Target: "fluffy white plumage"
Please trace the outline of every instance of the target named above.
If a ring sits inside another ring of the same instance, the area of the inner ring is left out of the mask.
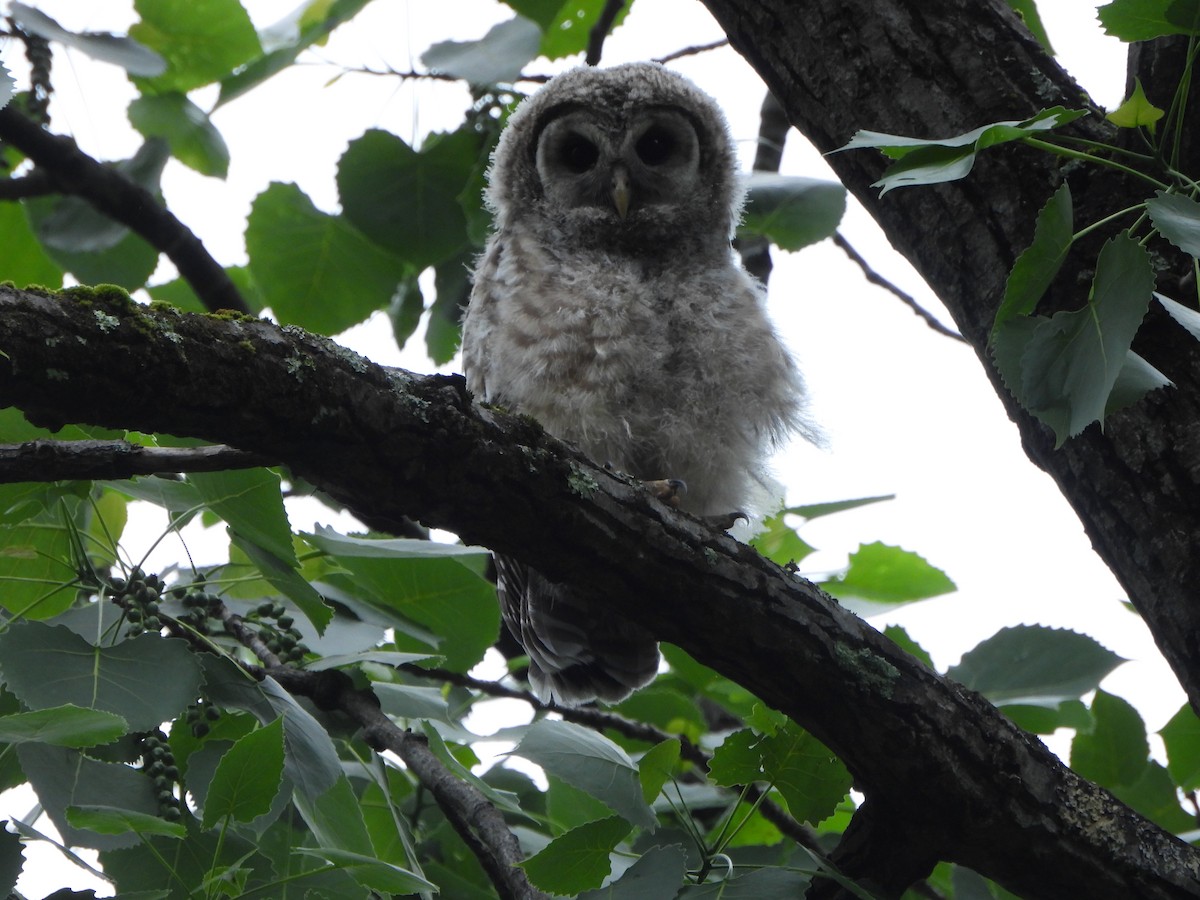
[[[655,64],[633,64],[607,69],[577,69],[555,78],[514,112],[494,154],[486,197],[496,226],[476,269],[473,293],[463,327],[463,364],[475,398],[533,416],[553,435],[573,443],[592,459],[644,479],[676,478],[686,482],[681,507],[702,516],[752,509],[763,500],[766,458],[776,443],[793,431],[803,431],[801,378],[766,317],[761,292],[730,247],[744,193],[728,128],[716,104],[689,81]],[[655,677],[658,659],[656,642],[636,624],[614,619],[600,601],[551,582],[511,560],[500,558],[498,587],[505,621],[531,657],[530,681],[542,697],[572,704],[595,698],[615,702]]]

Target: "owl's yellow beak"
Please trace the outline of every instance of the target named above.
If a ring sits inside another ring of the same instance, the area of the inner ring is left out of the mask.
[[[628,171],[622,166],[618,166],[613,170],[612,187],[612,197],[614,205],[619,217],[624,220],[628,213],[632,197],[632,190]]]

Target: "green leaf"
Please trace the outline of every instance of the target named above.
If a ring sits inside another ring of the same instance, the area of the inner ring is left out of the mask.
[[[346,871],[359,885],[388,894],[411,894],[428,891],[438,891],[437,886],[406,869],[370,856],[328,847],[296,847],[295,852],[310,854],[325,859],[339,869]]]
[[[994,703],[1003,706],[1019,704],[1053,707],[1066,700],[1074,700],[1097,688],[1101,680],[1125,660],[1103,647],[1091,637],[1076,632],[1037,625],[1022,625],[1003,629],[965,653],[960,663],[946,671],[948,677],[982,694]]]
[[[1188,705],[1184,704],[1165,726],[1159,732],[1165,744],[1168,762],[1167,769],[1175,783],[1185,792],[1190,792],[1200,788],[1200,721]]]
[[[1007,704],[1001,707],[1004,714],[1019,727],[1034,734],[1053,734],[1058,728],[1068,728],[1076,730],[1086,729],[1092,726],[1092,718],[1086,706],[1080,700],[1066,700],[1055,706],[1044,706],[1017,704]]]
[[[794,723],[790,721],[774,735],[764,738],[760,745],[763,756],[762,764],[764,775],[784,797],[793,818],[815,824],[832,815],[851,787],[852,779],[845,767],[822,743]]]
[[[859,130],[841,150],[874,147],[896,161],[873,186],[880,187],[882,194],[896,187],[945,182],[964,178],[973,167],[976,154],[996,145],[1035,136],[1066,124],[1087,114],[1087,110],[1069,110],[1056,106],[1039,112],[1031,118],[1021,121],[1005,121],[989,124],[949,138],[923,139]]]
[[[1155,124],[1166,114],[1163,110],[1153,105],[1145,95],[1140,79],[1135,78],[1135,87],[1130,96],[1117,108],[1106,115],[1106,119],[1119,127],[1127,128],[1146,127],[1153,135]]]
[[[335,334],[367,318],[376,309],[386,308],[408,269],[402,259],[374,244],[342,217],[320,212],[296,185],[274,183],[255,199],[248,219],[246,241],[250,270],[256,283],[262,287],[264,299],[280,321],[325,334]]]
[[[1098,260],[1092,296],[1085,308],[1072,312],[1060,312],[1048,319],[1038,316],[1033,327],[1019,319],[1009,321],[996,333],[997,361],[1003,364],[1004,379],[1022,405],[1054,429],[1059,447],[1068,438],[1103,416],[1108,399],[1127,357],[1132,339],[1145,315],[1153,289],[1154,277],[1148,252],[1124,233],[1105,243]],[[1019,372],[1007,370],[1019,352]]]
[[[679,739],[667,739],[646,751],[638,761],[638,769],[643,798],[650,805],[656,799],[671,776],[680,758],[681,745]]]
[[[430,358],[439,366],[450,361],[457,352],[461,335],[461,323],[470,295],[472,285],[470,273],[476,253],[474,248],[468,246],[461,249],[460,253],[435,268],[435,298],[430,308],[426,332],[426,345]]]
[[[447,722],[453,721],[449,706],[440,688],[379,682],[373,685],[384,712],[391,716],[408,719],[435,719]]]
[[[372,129],[353,142],[338,163],[337,184],[345,218],[376,244],[403,259],[417,271],[448,259],[465,243],[467,222],[459,196],[483,150],[480,135],[465,127],[453,133],[430,135],[418,153],[396,135]]]
[[[1157,191],[1155,197],[1146,201],[1147,210],[1154,225],[1169,242],[1192,257],[1200,258],[1200,202],[1184,195]]]
[[[801,177],[755,172],[749,176],[747,201],[741,228],[747,231],[762,235],[784,250],[795,251],[833,236],[844,214],[846,205],[846,188],[839,183]]]
[[[263,548],[236,531],[231,531],[231,541],[258,570],[270,584],[295,603],[298,608],[312,624],[319,634],[324,634],[326,627],[333,617],[333,611],[318,592],[298,571],[298,563],[293,552],[290,559],[282,559],[272,552]]]
[[[1008,4],[1018,15],[1048,55],[1054,56],[1055,52],[1052,46],[1042,20],[1035,0],[1007,0]]]
[[[564,4],[564,0],[505,0],[506,4],[520,15],[533,21],[544,31],[548,30]]]
[[[1184,327],[1196,340],[1200,341],[1200,313],[1173,300],[1155,291],[1154,296],[1175,321]]]
[[[0,265],[0,279],[13,282],[15,286],[22,288],[34,285],[55,289],[61,287],[63,282],[63,271],[46,252],[32,230],[25,211],[19,203],[2,203],[0,207],[0,246],[4,247],[3,261]],[[0,106],[3,106],[3,76],[0,72]]]
[[[211,828],[226,819],[249,823],[268,811],[281,786],[284,766],[283,722],[281,718],[242,737],[223,755],[206,793],[202,827]]]
[[[158,807],[152,781],[143,773],[123,764],[100,762],[82,755],[80,751],[41,744],[21,744],[16,749],[22,768],[55,826],[68,846],[108,849],[132,846],[141,840],[135,833],[99,834],[73,827],[66,818],[67,808],[99,806],[131,811],[148,815],[157,815]]]
[[[1200,0],[1116,0],[1098,9],[1098,17],[1107,34],[1129,43],[1149,40],[1171,34],[1200,35]]]
[[[1145,765],[1139,777],[1131,784],[1111,787],[1112,792],[1119,800],[1168,831],[1178,834],[1193,830],[1196,825],[1196,818],[1181,807],[1176,787],[1166,769],[1156,761],[1150,759]]]
[[[1071,192],[1065,181],[1038,214],[1033,242],[1018,258],[1007,280],[1004,298],[996,315],[993,332],[1012,317],[1031,315],[1060,268],[1073,242],[1073,213]]]
[[[433,72],[449,75],[463,80],[474,86],[488,86],[501,83],[510,84],[517,80],[525,65],[538,56],[542,38],[542,29],[537,23],[518,15],[512,19],[493,26],[482,39],[471,41],[444,41],[433,44],[420,57],[423,64]]]
[[[619,815],[579,825],[553,840],[539,852],[519,864],[536,887],[553,894],[575,896],[585,890],[598,887],[611,872],[610,854],[631,829],[630,823]]]
[[[119,716],[98,710],[66,704],[57,707],[13,714],[0,717],[0,742],[12,744],[32,742],[77,748],[89,747],[113,742],[129,731],[125,720]]]
[[[891,494],[863,498],[817,503],[785,508],[781,513],[800,516],[808,520],[814,519],[836,513],[895,499],[895,494]]]
[[[688,860],[686,852],[678,845],[651,847],[617,879],[604,888],[585,892],[579,895],[577,900],[643,900],[675,897],[685,878]]]
[[[676,900],[743,900],[763,900],[767,898],[801,897],[810,883],[810,876],[804,871],[770,866],[718,882],[684,886],[675,896]],[[833,877],[834,881],[841,881],[841,877]],[[858,896],[871,896],[863,893]]]
[[[1168,378],[1137,354],[1131,350],[1126,353],[1126,358],[1106,402],[1105,413],[1106,417],[1117,410],[1133,405],[1150,391],[1174,385]]]
[[[285,773],[291,784],[296,788],[298,801],[303,798],[314,802],[326,794],[342,775],[341,763],[328,732],[286,691],[271,677],[255,682],[228,660],[205,655],[201,659],[204,675],[205,696],[219,706],[251,712],[263,726],[282,717],[285,736]]]
[[[903,604],[956,591],[956,585],[943,571],[933,566],[918,554],[878,542],[859,546],[858,550],[850,556],[849,567],[843,575],[822,583],[822,587],[841,602],[860,600],[888,604]]]
[[[264,33],[270,33],[272,49],[222,79],[220,94],[214,107],[220,107],[264,82],[292,65],[301,52],[314,44],[321,43],[335,28],[354,17],[370,0],[312,0],[300,5]],[[287,35],[283,42],[279,44],[279,35]]]
[[[356,586],[375,607],[393,612],[433,632],[437,652],[445,657],[447,667],[464,672],[480,660],[499,632],[499,614],[493,586],[483,576],[486,550],[419,540],[351,538],[323,528],[304,539],[330,556],[350,573]],[[398,650],[423,650],[415,641],[396,634]]]
[[[227,175],[230,157],[228,148],[221,135],[204,112],[180,92],[153,96],[143,96],[133,101],[128,108],[128,116],[132,125],[147,138],[163,138],[168,142],[173,156],[201,174],[223,178]]]
[[[73,827],[107,835],[119,835],[131,832],[140,835],[157,835],[173,839],[184,839],[188,831],[182,824],[169,822],[159,816],[106,806],[91,805],[70,807],[66,811],[66,819]]]
[[[587,47],[591,29],[598,22],[607,0],[568,0],[558,8],[557,14],[546,29],[539,54],[553,60],[583,52]],[[620,26],[633,4],[629,2],[624,4],[613,23],[612,30]]]
[[[759,748],[761,736],[748,729],[743,729],[726,736],[720,745],[714,751],[709,766],[709,778],[713,783],[726,787],[730,787],[747,784],[763,780],[762,761],[762,754]]]
[[[652,829],[656,826],[656,819],[643,798],[637,767],[623,750],[604,736],[578,725],[562,721],[542,719],[531,726],[513,753],[531,761],[571,785],[590,794],[633,824]]]
[[[315,798],[305,793],[299,792],[294,795],[294,802],[321,847],[353,854],[371,855],[373,849],[363,816],[363,812],[353,788],[345,775],[341,775],[328,790]]]
[[[112,34],[88,32],[76,33],[68,31],[47,15],[22,3],[12,1],[9,13],[22,28],[47,40],[55,41],[78,50],[97,60],[120,66],[132,75],[153,77],[164,72],[167,64],[162,56],[130,38]]]
[[[36,619],[50,618],[69,608],[74,601],[75,592],[71,584],[74,578],[73,545],[70,532],[51,511],[33,520],[22,521],[12,525],[0,527],[0,606],[17,616]]]
[[[184,641],[145,634],[112,646],[96,647],[65,627],[35,622],[15,624],[0,636],[0,666],[9,689],[31,709],[45,709],[71,704],[83,708],[103,710],[124,718],[131,731],[146,731],[177,716],[198,694],[201,676],[198,662]]]
[[[1144,723],[1135,709],[1122,698],[1097,690],[1091,709],[1095,724],[1091,732],[1078,732],[1071,744],[1071,766],[1078,774],[1102,786],[1111,788],[1122,785],[1132,785],[1142,776],[1149,758],[1149,750]]]
[[[237,0],[135,0],[135,8],[142,20],[130,28],[130,36],[161,55],[167,62],[167,72],[141,83],[143,93],[185,92],[221,79],[262,52],[258,36],[245,10]]]
[[[932,669],[934,668],[933,660],[928,652],[915,641],[911,637],[903,627],[896,625],[890,625],[885,628],[883,633],[903,650],[910,655],[916,658]]]
[[[293,567],[299,566],[292,543],[292,533],[282,499],[280,476],[269,470],[259,468],[190,474],[187,480],[194,486],[201,501],[229,525],[232,529]]]

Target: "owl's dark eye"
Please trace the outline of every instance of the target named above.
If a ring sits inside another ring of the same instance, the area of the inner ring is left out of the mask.
[[[667,129],[657,126],[652,126],[640,137],[635,146],[636,153],[642,162],[649,166],[657,166],[666,162],[672,155],[676,147],[675,137]]]
[[[591,169],[596,163],[599,157],[599,151],[595,144],[580,134],[573,133],[567,135],[560,144],[558,151],[559,159],[567,169],[576,174],[581,174]]]

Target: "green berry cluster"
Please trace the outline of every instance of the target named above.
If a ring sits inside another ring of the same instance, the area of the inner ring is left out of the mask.
[[[158,632],[163,624],[159,616],[159,606],[163,584],[161,578],[155,574],[144,574],[140,568],[135,567],[129,574],[128,579],[114,577],[110,583],[114,600],[124,608],[126,617],[130,624],[128,631],[131,636],[136,636],[145,632]]]
[[[205,590],[205,582],[203,576],[199,576],[191,585],[182,585],[174,587],[171,592],[172,596],[181,602],[185,610],[179,618],[200,633],[206,635],[211,633],[209,620],[218,617],[222,601],[219,596]]]
[[[143,770],[153,781],[160,816],[168,821],[178,821],[182,814],[180,802],[176,796],[174,788],[179,779],[179,772],[169,745],[161,731],[148,734],[143,740]]]
[[[209,733],[212,723],[219,719],[221,715],[221,710],[202,698],[188,707],[185,713],[185,720],[189,726],[193,736],[199,739],[204,737]]]
[[[295,627],[293,617],[288,614],[286,607],[279,603],[264,601],[246,616],[248,621],[256,622],[259,626],[258,635],[270,651],[278,656],[283,663],[300,662],[309,650],[301,641],[302,633]]]

